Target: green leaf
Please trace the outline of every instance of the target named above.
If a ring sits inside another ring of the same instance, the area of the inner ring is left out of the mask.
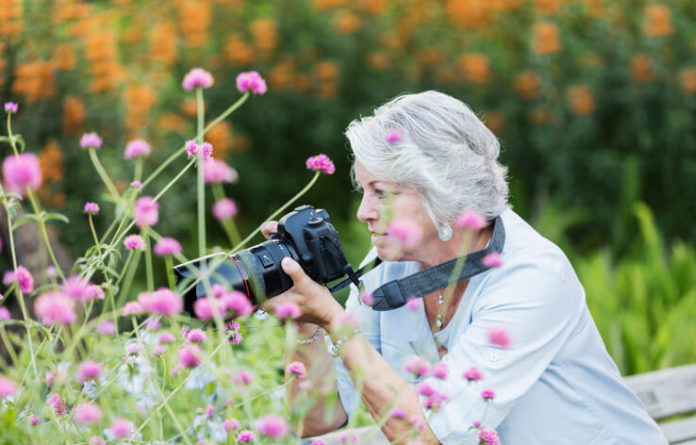
[[[45,222],[46,221],[53,220],[57,220],[61,221],[65,223],[69,223],[69,219],[64,215],[59,213],[57,213],[51,212],[53,213],[46,213],[43,218]]]
[[[38,215],[33,214],[29,214],[15,220],[14,224],[12,226],[12,230],[15,230],[25,223],[31,221],[38,222],[40,219]],[[15,213],[13,212],[11,211],[11,213]]]

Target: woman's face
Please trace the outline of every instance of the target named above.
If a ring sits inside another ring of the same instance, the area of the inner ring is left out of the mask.
[[[381,179],[373,175],[359,162],[355,162],[354,170],[356,182],[363,195],[357,214],[359,220],[366,223],[371,234],[371,242],[377,248],[379,256],[384,259],[404,261],[417,261],[426,254],[429,246],[433,246],[433,241],[439,241],[436,230],[425,209],[418,193],[414,190],[397,186],[395,183]],[[407,247],[396,238],[386,232],[391,221],[403,221],[408,220],[419,229],[421,234],[420,240],[416,243]]]

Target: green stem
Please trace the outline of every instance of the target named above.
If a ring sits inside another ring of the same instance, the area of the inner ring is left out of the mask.
[[[146,265],[146,281],[148,290],[154,290],[153,270],[152,263],[152,257],[150,245],[149,240],[149,231],[147,227],[143,227],[142,232],[146,245],[145,255]]]
[[[7,127],[10,144],[13,150],[15,155],[18,157],[19,153],[16,146],[15,139],[12,132],[11,125],[11,113],[8,113],[7,118]]]
[[[243,96],[239,99],[226,110],[217,118],[208,125],[203,132],[205,134],[211,129],[222,121],[228,116],[242,105],[248,98],[250,94],[249,92],[245,92]]]
[[[100,263],[104,266],[104,262],[100,246],[100,243],[94,226],[92,214],[88,212],[88,218],[90,229],[91,230],[97,251]],[[106,279],[106,274],[105,277]]]
[[[95,147],[89,147],[88,151],[93,164],[98,173],[105,185],[116,201],[117,201],[120,196],[115,186],[109,177],[98,158]]]
[[[176,282],[173,270],[173,261],[171,255],[165,255],[165,261],[167,277],[168,285],[171,290],[175,290],[176,286]]]
[[[206,251],[205,211],[205,198],[204,169],[205,161],[202,148],[199,147],[197,167],[197,214],[198,228],[199,256],[204,256]],[[197,112],[197,143],[203,144],[204,111],[203,92],[201,87],[196,88]]]
[[[264,221],[245,238],[241,243],[234,247],[233,252],[237,252],[243,247],[260,231],[264,224],[274,219],[292,204],[307,192],[314,184],[317,180],[321,173],[317,171],[314,176],[306,186],[299,192],[271,215]]]
[[[135,166],[134,181],[140,181],[142,176],[143,164],[143,160],[141,156],[137,156],[135,162]]]
[[[117,282],[117,285],[125,275],[125,281],[123,286],[118,296],[117,307],[121,308],[127,295],[130,290],[130,287],[135,270],[139,261],[140,253],[139,251],[131,251],[127,259],[122,273]],[[132,258],[135,258],[135,260],[131,262]]]
[[[4,325],[0,325],[0,336],[11,359],[14,365],[18,367],[19,363],[18,358],[16,354],[13,346],[7,335]]]
[[[235,223],[233,219],[228,219],[219,221],[230,241],[232,246],[238,245],[241,241],[241,237]],[[217,202],[225,198],[223,188],[221,183],[213,183],[212,186],[213,195],[216,202]]]
[[[50,257],[55,267],[57,272],[63,281],[65,281],[65,278],[61,268],[56,258],[50,243],[44,220],[40,216],[39,221],[39,225],[43,240],[47,248]],[[29,189],[27,189],[30,200],[35,213],[39,217],[41,214],[41,209],[39,204],[33,192]]]

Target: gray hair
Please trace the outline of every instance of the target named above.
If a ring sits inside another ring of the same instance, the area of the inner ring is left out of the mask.
[[[436,227],[443,223],[453,224],[458,214],[467,208],[478,211],[490,220],[497,216],[507,207],[508,189],[506,178],[507,168],[499,163],[500,144],[496,137],[466,104],[448,95],[435,91],[427,91],[422,93],[402,95],[376,109],[374,115],[354,120],[347,128],[346,133],[356,161],[361,164],[373,175],[414,189],[422,196],[425,208]],[[388,142],[389,133],[397,136],[398,141]]]

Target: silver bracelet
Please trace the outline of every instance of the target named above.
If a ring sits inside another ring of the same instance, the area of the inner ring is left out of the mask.
[[[333,357],[337,357],[340,355],[340,351],[344,344],[349,340],[358,334],[362,333],[361,329],[357,328],[349,335],[345,335],[340,338],[330,349],[329,354]]]
[[[320,325],[315,331],[312,336],[306,339],[301,340],[297,340],[296,343],[299,344],[303,345],[305,344],[309,344],[315,341],[319,338],[323,331],[323,329]]]

